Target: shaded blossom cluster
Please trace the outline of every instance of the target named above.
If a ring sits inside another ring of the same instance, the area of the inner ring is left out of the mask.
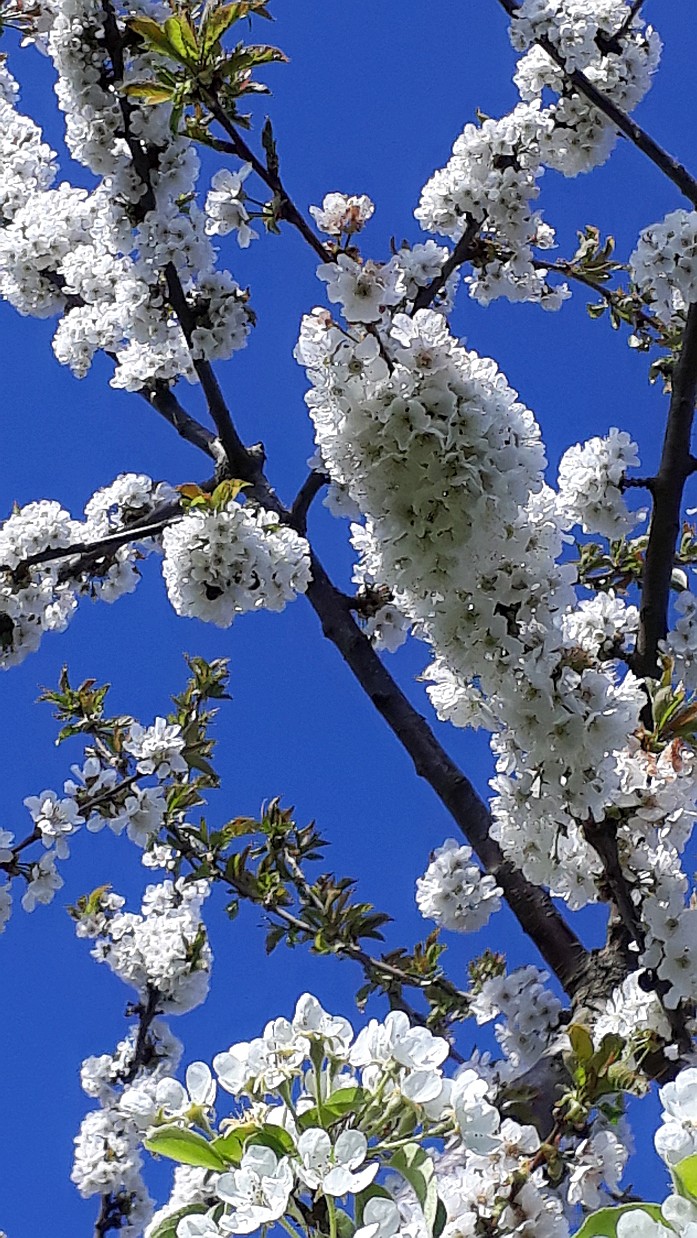
[[[178,614],[211,622],[220,627],[228,627],[237,614],[262,609],[280,611],[300,593],[304,593],[311,579],[308,543],[291,529],[279,523],[277,516],[264,509],[231,501],[218,511],[191,510],[179,523],[165,530],[163,537],[163,573],[170,601]]]
[[[30,653],[37,649],[45,632],[65,630],[82,595],[111,602],[134,590],[140,578],[138,565],[154,548],[153,538],[137,538],[85,562],[80,555],[51,557],[51,553],[73,546],[95,543],[110,534],[143,524],[153,512],[179,498],[167,484],[155,482],[143,474],[121,474],[112,484],[97,491],[87,503],[83,521],[74,520],[56,501],[41,500],[16,509],[0,527],[0,667],[4,669],[19,664]],[[47,554],[49,559],[32,564],[27,561]]]

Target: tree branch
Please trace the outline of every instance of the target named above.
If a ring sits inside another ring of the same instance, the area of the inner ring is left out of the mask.
[[[643,128],[634,121],[607,96],[591,83],[580,70],[569,71],[561,54],[547,38],[540,38],[535,41],[564,73],[575,89],[612,122],[633,144],[655,164],[664,175],[676,185],[693,206],[697,207],[697,182],[682,164],[661,147]],[[517,0],[497,0],[510,17],[514,18],[519,7]]]
[[[489,836],[490,814],[471,783],[444,750],[426,721],[409,702],[347,610],[342,597],[334,587],[314,554],[312,560],[312,580],[306,593],[321,622],[324,634],[337,648],[371,701],[412,759],[418,775],[427,781],[446,808],[488,872],[495,876],[512,911],[568,994],[573,995],[590,963],[590,956],[545,892],[528,882],[519,870],[505,860],[499,847]]]
[[[429,307],[440,293],[450,277],[457,268],[472,257],[477,237],[483,223],[469,218],[465,230],[449,257],[444,264],[440,273],[425,287],[420,289],[413,303],[413,312]]]
[[[242,160],[251,164],[254,171],[278,199],[282,209],[281,218],[295,227],[323,262],[334,262],[335,257],[319,238],[290,197],[278,173],[268,168],[254,153],[239,133],[214,95],[202,87],[202,97],[213,115],[230,139],[231,152]]]
[[[697,395],[697,305],[692,304],[688,312],[680,356],[673,373],[671,398],[659,469],[652,483],[653,509],[644,566],[639,630],[632,668],[638,676],[655,678],[660,675],[658,658],[659,642],[664,639],[667,631],[671,580],[675,551],[681,528],[681,508],[685,482],[692,472],[691,436]]]
[[[220,440],[207,428],[190,415],[182,406],[170,388],[161,385],[153,389],[143,387],[138,393],[152,407],[175,429],[180,436],[219,463],[223,450]]]
[[[74,543],[66,547],[54,547],[37,553],[22,560],[20,566],[29,568],[65,558],[84,557],[94,560],[131,542],[143,540],[158,535],[173,523],[182,518],[182,513],[174,503],[161,505],[162,516],[141,525],[136,525],[119,530],[96,541]]]
[[[633,22],[638,15],[646,0],[634,0],[634,1],[623,23],[613,36],[613,41],[621,40],[629,31]]]
[[[329,483],[330,479],[328,475],[314,468],[308,475],[291,505],[289,523],[300,535],[304,536],[307,530],[307,518],[310,507],[314,499],[323,487]]]

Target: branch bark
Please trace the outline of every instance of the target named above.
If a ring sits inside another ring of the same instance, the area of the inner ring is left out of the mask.
[[[659,644],[665,637],[668,627],[668,613],[671,580],[675,551],[681,528],[681,508],[685,482],[693,471],[691,439],[697,393],[697,304],[689,307],[680,356],[674,371],[670,404],[659,469],[652,483],[653,510],[644,567],[640,621],[636,652],[632,660],[632,668],[639,677],[660,677],[658,656]]]

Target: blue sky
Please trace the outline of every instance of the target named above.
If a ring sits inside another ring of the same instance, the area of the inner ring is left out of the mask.
[[[34,703],[41,686],[54,684],[64,662],[75,679],[90,676],[113,683],[113,707],[150,722],[184,681],[182,651],[230,658],[232,701],[222,705],[217,730],[223,788],[210,803],[212,821],[257,811],[262,800],[278,794],[331,840],[330,866],[359,878],[361,895],[393,915],[390,943],[411,943],[429,930],[414,908],[413,888],[431,849],[456,831],[327,642],[307,602],[299,599],[282,615],[245,616],[227,633],[173,615],[154,560],[137,592],[114,606],[84,604],[66,635],[46,639],[40,652],[2,678],[2,826],[24,836],[28,819],[22,798],[48,787],[59,788],[80,748],[56,750],[50,710]],[[390,237],[420,239],[412,214],[423,182],[448,156],[453,140],[477,108],[497,117],[516,103],[505,18],[494,0],[410,2],[355,0],[349,9],[318,0],[276,0],[277,26],[263,29],[291,58],[268,73],[275,93],[266,105],[273,118],[285,181],[302,209],[334,190],[371,195],[378,209],[365,237],[365,252],[378,259],[387,256]],[[50,1228],[55,1237],[90,1234],[96,1203],[81,1201],[69,1181],[71,1141],[90,1102],[79,1090],[78,1069],[85,1055],[110,1051],[125,1031],[126,989],[89,959],[88,946],[76,940],[64,906],[106,880],[136,903],[147,877],[131,844],[105,833],[76,839],[63,890],[51,908],[14,916],[2,942],[5,1009],[0,1028],[4,1069],[0,1222],[10,1238],[32,1238]],[[81,383],[57,364],[50,349],[53,324],[21,318],[0,304],[2,391],[0,513],[36,498],[56,498],[78,515],[90,494],[123,471],[140,471],[178,483],[203,478],[209,467],[136,397],[109,389],[110,362],[99,362]],[[607,324],[588,320],[582,293],[555,315],[499,303],[486,312],[462,296],[454,322],[472,348],[494,357],[541,422],[552,467],[569,444],[617,425],[638,437],[644,465],[650,470],[659,450],[666,399],[646,382],[646,365]],[[246,349],[219,372],[243,438],[266,443],[269,476],[284,499],[291,499],[304,477],[313,440],[302,400],[306,380],[291,356],[301,314],[323,300],[312,253],[287,228],[240,253],[231,236],[222,243],[225,260],[241,284],[249,284],[259,324]],[[308,988],[328,1007],[356,1017],[352,996],[361,979],[352,966],[281,949],[267,961],[257,915],[247,911],[229,926],[215,897],[208,917],[216,958],[210,1002],[174,1024],[192,1061],[259,1032],[267,1018],[290,1012],[299,993]],[[639,229],[684,203],[644,158],[623,141],[607,167],[571,182],[547,173],[540,203],[559,233],[561,255],[572,253],[576,232],[589,222],[616,236],[620,258],[631,253]],[[695,167],[693,85],[697,40],[692,0],[648,1],[644,11],[657,22],[666,44],[662,71],[637,117],[675,154]],[[23,84],[22,106],[44,125],[51,144],[59,150],[61,129],[47,61],[7,40],[11,67]],[[450,974],[462,983],[467,960],[489,944],[506,951],[511,965],[537,960],[506,911],[476,938],[450,938]],[[347,586],[351,569],[344,528],[318,504],[311,517],[311,538],[337,581]],[[481,738],[440,727],[442,741],[485,794],[492,764]],[[425,648],[413,643],[389,663],[418,708],[429,709],[418,675],[429,660]],[[648,1197],[662,1190],[665,1172],[649,1150],[631,1175]],[[588,915],[578,919],[590,944],[597,944],[598,924]],[[63,176],[86,184],[85,172],[65,161]],[[198,392],[188,388],[180,394],[193,410],[203,410]],[[648,1124],[646,1105],[636,1115],[637,1142]],[[475,1034],[466,1028],[461,1045],[467,1052]]]

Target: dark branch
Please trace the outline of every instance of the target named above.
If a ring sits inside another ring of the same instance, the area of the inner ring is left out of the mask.
[[[169,262],[165,268],[165,275],[170,303],[180,325],[192,356],[192,362],[202,387],[210,414],[218,432],[218,436],[226,458],[232,468],[234,459],[250,456],[235,429],[226,403],[211,364],[194,356],[192,348],[193,334],[196,324],[194,315],[187,301],[179,276],[173,263]]]
[[[629,31],[635,19],[638,15],[646,0],[634,0],[626,17],[620,28],[616,31],[613,37],[613,42],[621,41]]]
[[[124,528],[96,541],[75,543],[65,547],[54,547],[23,559],[20,566],[29,568],[65,558],[85,557],[93,561],[129,543],[157,536],[173,523],[181,519],[182,514],[177,505],[171,503],[161,506],[161,515],[147,523]]]
[[[143,388],[138,393],[175,429],[180,436],[218,462],[223,449],[219,439],[206,427],[201,424],[186,411],[169,388],[162,386],[155,389]]]
[[[442,290],[453,272],[472,257],[477,237],[483,222],[469,218],[465,230],[449,258],[445,262],[441,271],[428,286],[420,289],[414,301],[413,312],[430,306]]]
[[[151,1025],[159,1013],[158,1008],[160,993],[155,989],[148,987],[145,1001],[127,1013],[138,1013],[139,1020],[133,1056],[128,1066],[119,1077],[117,1081],[125,1087],[134,1081],[139,1070],[149,1064],[152,1054],[152,1047],[149,1037]],[[94,1238],[103,1238],[110,1232],[122,1229],[124,1220],[128,1218],[132,1204],[132,1195],[126,1191],[109,1193],[102,1196],[99,1215],[96,1220],[94,1230]]]
[[[632,899],[630,887],[622,868],[618,851],[616,824],[611,820],[603,820],[598,823],[591,819],[583,823],[583,834],[602,862],[605,878],[612,898],[628,935],[629,941],[635,943],[641,950],[644,946],[645,937],[640,914]]]
[[[281,211],[280,217],[295,227],[323,262],[335,262],[334,255],[326,248],[290,197],[278,173],[269,169],[254,153],[244,140],[213,94],[204,89],[202,93],[208,108],[230,139],[230,152],[242,160],[251,164],[254,171],[277,198]]]
[[[693,471],[693,457],[691,453],[691,438],[697,392],[697,304],[689,307],[680,355],[673,374],[671,399],[659,468],[652,485],[653,509],[644,566],[640,621],[636,652],[632,661],[632,669],[640,677],[656,677],[660,675],[658,656],[659,642],[666,638],[671,581],[676,546],[680,534],[682,497],[686,480]]]
[[[495,876],[512,911],[570,997],[583,980],[590,963],[590,956],[545,892],[528,882],[503,856],[499,847],[489,836],[491,820],[488,810],[471,783],[444,750],[426,721],[409,702],[347,610],[342,595],[337,592],[314,554],[312,560],[312,580],[306,593],[321,622],[324,634],[337,648],[371,701],[412,759],[418,775],[426,780],[449,812],[488,872]]]
[[[579,70],[569,71],[561,54],[547,38],[541,38],[535,41],[550,57],[564,73],[575,89],[603,114],[644,154],[674,183],[691,203],[697,207],[697,182],[682,164],[681,164],[666,151],[639,125],[602,92]],[[514,18],[519,6],[516,0],[497,0],[508,15]]]
[[[330,480],[328,476],[320,471],[313,469],[304,482],[291,506],[289,524],[300,534],[304,536],[307,529],[307,518],[310,507],[314,499],[323,487],[328,484]]]

